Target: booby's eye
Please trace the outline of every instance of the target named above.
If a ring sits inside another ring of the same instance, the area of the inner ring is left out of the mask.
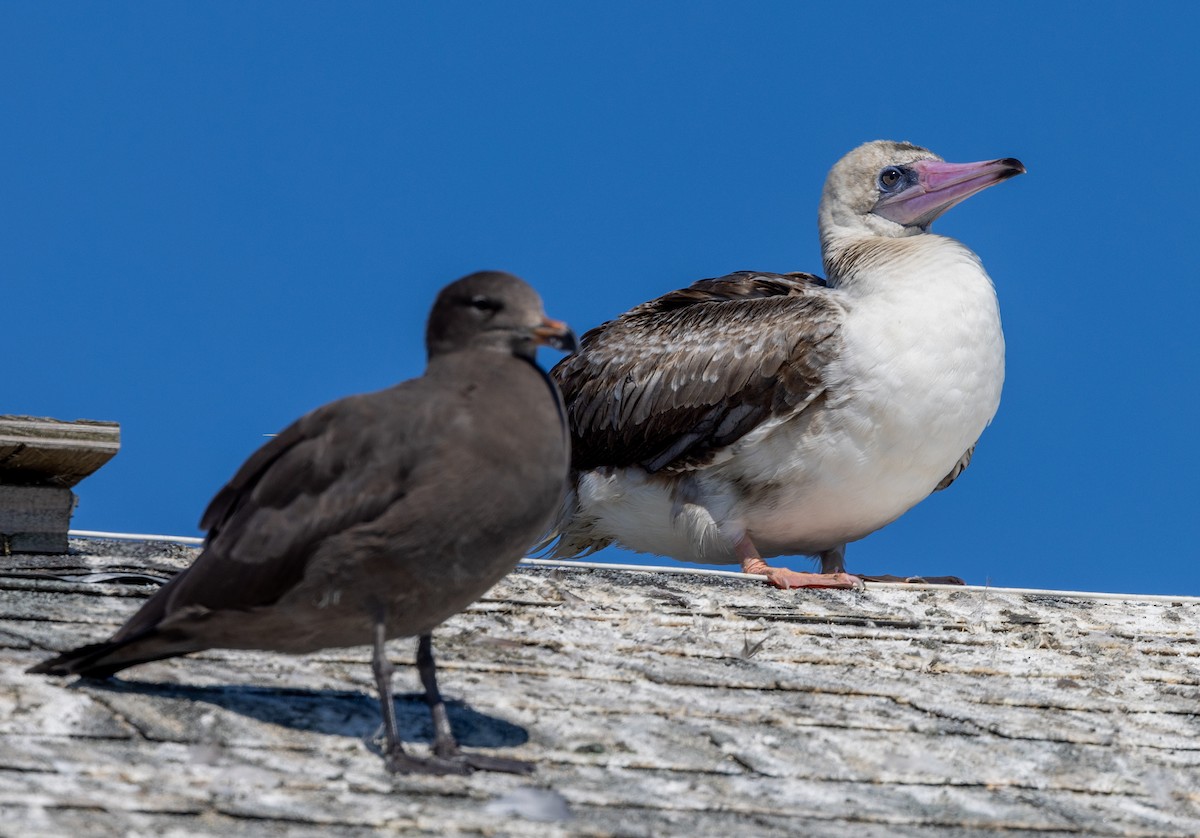
[[[883,169],[878,176],[878,183],[880,188],[886,192],[891,192],[896,190],[905,180],[905,174],[903,170],[894,166],[890,166]]]

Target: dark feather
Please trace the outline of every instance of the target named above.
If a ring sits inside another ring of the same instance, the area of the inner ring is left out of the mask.
[[[422,452],[421,446],[405,444],[405,440],[421,435],[421,426],[438,425],[421,408],[421,378],[377,393],[352,397],[318,409],[293,423],[254,453],[212,500],[200,523],[209,532],[205,548],[194,564],[161,589],[113,638],[114,642],[133,639],[157,625],[166,613],[197,606],[236,610],[271,605],[297,585],[307,569],[309,556],[329,537],[357,524],[373,521],[404,496],[414,459]],[[356,434],[358,428],[375,427],[373,435]]]
[[[710,462],[717,451],[733,443],[767,419],[795,411],[819,398],[824,389],[823,370],[839,349],[840,305],[823,293],[825,281],[810,274],[770,274],[742,272],[704,280],[641,305],[583,335],[580,352],[557,365],[551,373],[563,392],[572,431],[574,469],[639,465],[652,472],[689,468]]]
[[[965,470],[971,461],[976,444],[973,444],[963,455],[952,469],[938,484],[934,489],[935,492],[943,490],[949,487]]]
[[[319,409],[298,420],[254,455],[216,497],[202,519],[201,527],[210,530],[203,557],[190,570],[198,580],[182,585],[176,601],[207,605],[210,597],[218,595],[222,608],[241,608],[271,604],[296,583],[306,567],[306,557],[329,536],[377,518],[405,495],[416,458],[425,452],[415,439],[422,439],[423,426],[436,426],[439,420],[429,415],[432,401],[422,398],[422,378],[364,397],[352,397],[335,403],[337,420],[331,422],[331,405]],[[197,573],[202,562],[231,562],[237,566],[239,591],[229,591],[221,582],[221,574]],[[358,433],[364,426],[374,429],[372,434]]]

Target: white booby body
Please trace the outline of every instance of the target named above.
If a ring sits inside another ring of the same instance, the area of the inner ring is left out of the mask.
[[[616,542],[630,549],[700,563],[737,563],[782,585],[855,583],[841,571],[844,546],[886,525],[962,472],[980,435],[998,409],[1004,376],[1004,341],[995,289],[976,254],[953,239],[926,232],[934,217],[972,193],[1024,170],[1013,160],[954,165],[909,144],[876,142],[854,150],[831,170],[821,205],[820,228],[827,283],[807,275],[738,274],[706,281],[638,307],[584,336],[581,353],[564,361],[553,372],[565,393],[576,451],[574,489],[559,523],[556,555],[577,555]],[[765,565],[761,558],[785,554],[819,555],[825,574],[799,574]]]

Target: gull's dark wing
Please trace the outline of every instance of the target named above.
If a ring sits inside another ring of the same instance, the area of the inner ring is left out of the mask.
[[[208,532],[204,550],[193,565],[173,579],[112,639],[117,640],[134,636],[158,624],[165,614],[193,605],[240,609],[272,604],[298,583],[306,570],[308,557],[328,538],[356,525],[375,520],[404,498],[409,489],[409,478],[426,446],[410,443],[439,422],[431,415],[437,406],[423,397],[419,378],[380,392],[350,397],[328,404],[302,417],[256,451],[212,500],[200,522]]]

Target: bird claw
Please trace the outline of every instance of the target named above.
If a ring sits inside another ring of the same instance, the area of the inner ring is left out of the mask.
[[[535,766],[531,763],[514,759],[462,752],[444,755],[438,754],[423,758],[413,756],[403,751],[392,751],[385,755],[385,767],[388,772],[402,774],[447,775],[465,776],[478,770],[523,775],[527,775],[535,772]]]
[[[532,763],[510,758],[496,757],[480,754],[463,754],[460,758],[466,762],[471,768],[476,770],[525,775],[533,774],[537,767]]]
[[[863,575],[858,576],[865,581],[871,582],[890,583],[949,585],[965,585],[964,580],[956,576],[899,576],[887,574],[883,575]]]
[[[414,757],[403,752],[393,752],[385,756],[385,767],[388,772],[402,774],[451,775],[466,775],[472,772],[472,768],[461,760],[450,759],[434,756],[426,758]]]
[[[808,588],[853,589],[860,589],[864,587],[863,581],[859,577],[845,573],[808,573],[793,571],[786,568],[769,568],[765,574],[768,583],[775,587],[783,589]]]

